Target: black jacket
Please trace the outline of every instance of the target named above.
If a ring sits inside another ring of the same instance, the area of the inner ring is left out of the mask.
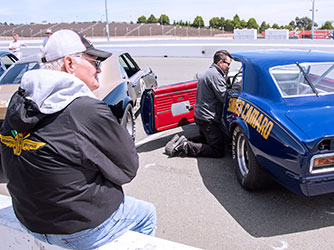
[[[8,189],[12,197],[14,211],[20,222],[33,232],[51,234],[69,234],[97,226],[107,219],[119,206],[124,197],[121,185],[130,182],[136,174],[138,166],[138,156],[133,142],[125,128],[118,123],[105,103],[96,99],[84,96],[76,98],[62,110],[51,114],[42,114],[35,103],[25,97],[25,91],[22,89],[14,94],[8,108],[6,118],[1,130],[1,155],[4,172],[8,180]]]

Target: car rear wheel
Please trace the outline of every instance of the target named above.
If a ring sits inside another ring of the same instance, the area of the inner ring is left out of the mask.
[[[253,190],[263,188],[268,185],[271,179],[264,171],[258,163],[252,150],[250,147],[247,137],[238,125],[234,130],[232,138],[233,152],[233,156],[235,164],[235,170],[238,180],[242,187],[249,190]]]
[[[136,134],[135,126],[135,122],[132,109],[132,106],[129,102],[126,107],[122,118],[121,121],[121,125],[122,125],[126,128],[133,140],[134,142],[135,140],[135,132]]]

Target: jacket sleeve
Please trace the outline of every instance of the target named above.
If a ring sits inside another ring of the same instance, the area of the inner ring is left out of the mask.
[[[82,167],[86,166],[91,169],[95,167],[106,179],[115,184],[120,186],[131,181],[135,177],[138,167],[138,155],[133,141],[127,130],[122,126],[118,122],[106,104],[95,99],[93,104],[81,109],[80,112],[82,113],[80,117],[86,117],[77,122],[77,127],[79,131],[77,138],[77,142],[80,146],[82,157]]]
[[[223,103],[225,102],[226,88],[226,84],[224,78],[222,77],[213,76],[211,79],[211,85],[210,83],[213,92],[215,96],[219,102]]]

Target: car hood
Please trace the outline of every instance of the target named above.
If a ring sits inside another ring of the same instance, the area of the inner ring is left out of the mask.
[[[0,104],[2,104],[8,102],[10,98],[17,89],[18,91],[19,84],[3,84],[1,85],[0,86]]]
[[[4,85],[0,85],[0,121],[3,120],[4,120],[7,108],[9,102],[11,97],[16,90],[18,90],[19,84],[2,84]]]
[[[315,108],[304,110],[293,110],[289,111],[285,114],[287,118],[295,124],[305,135],[304,141],[308,146],[312,148],[314,144],[323,138],[328,137],[334,137],[334,108],[330,106],[326,106],[328,107]]]

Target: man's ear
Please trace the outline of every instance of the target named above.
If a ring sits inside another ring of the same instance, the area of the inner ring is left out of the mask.
[[[64,60],[64,71],[68,73],[73,74],[75,70],[75,62],[73,58],[69,56],[65,56],[63,60]]]
[[[220,68],[223,61],[222,59],[218,61],[217,64]]]

